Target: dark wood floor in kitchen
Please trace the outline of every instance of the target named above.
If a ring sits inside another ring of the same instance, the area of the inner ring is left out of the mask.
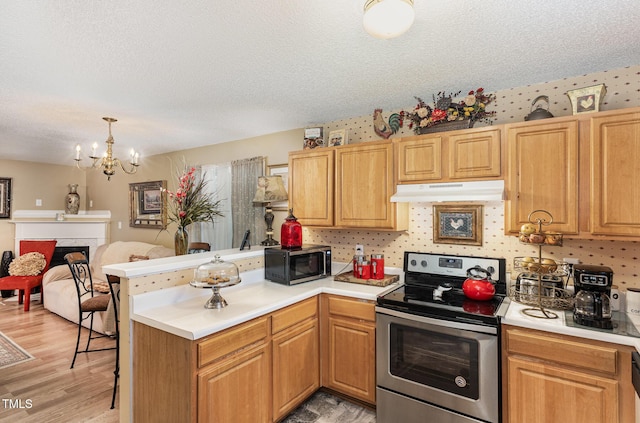
[[[323,391],[318,391],[317,393],[291,413],[282,423],[376,423],[376,418],[375,411],[350,402]]]

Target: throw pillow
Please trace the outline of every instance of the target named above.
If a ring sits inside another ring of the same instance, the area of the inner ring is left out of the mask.
[[[46,265],[46,260],[44,254],[37,252],[31,252],[22,255],[14,259],[9,266],[9,274],[13,276],[35,276],[40,274]]]

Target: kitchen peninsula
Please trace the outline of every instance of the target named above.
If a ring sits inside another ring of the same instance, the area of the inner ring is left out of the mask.
[[[204,309],[204,304],[211,295],[211,289],[192,288],[188,283],[195,267],[213,258],[214,253],[202,253],[183,258],[188,265],[177,257],[157,260],[145,270],[141,263],[129,263],[103,270],[134,281],[132,287],[144,279],[147,288],[170,277],[179,281],[176,286],[130,294],[130,317],[132,321],[130,370],[133,421],[155,421],[159,418],[175,421],[196,421],[215,413],[219,417],[231,413],[248,421],[276,421],[285,416],[320,387],[324,386],[370,404],[375,404],[375,321],[374,302],[378,294],[397,286],[380,287],[334,281],[326,278],[289,287],[264,280],[264,268],[241,271],[242,283],[220,290],[229,305],[221,310]],[[222,259],[234,262],[261,259],[262,249],[244,253],[232,251],[222,253]],[[345,266],[334,262],[332,274],[342,271]],[[387,269],[387,273],[400,273],[400,269]]]

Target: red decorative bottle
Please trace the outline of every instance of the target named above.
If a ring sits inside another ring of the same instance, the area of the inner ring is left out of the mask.
[[[281,227],[281,242],[282,248],[300,248],[302,245],[302,225],[298,222],[296,217],[293,214],[293,209],[289,209],[289,216],[285,220]]]

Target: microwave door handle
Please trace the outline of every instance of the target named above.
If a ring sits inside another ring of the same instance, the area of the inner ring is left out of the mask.
[[[326,277],[327,273],[327,260],[326,253],[322,253],[323,259],[323,264],[324,272],[323,272]]]

